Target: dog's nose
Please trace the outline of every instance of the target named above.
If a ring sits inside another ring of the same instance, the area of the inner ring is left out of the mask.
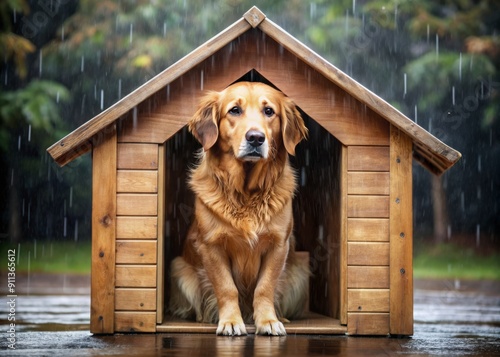
[[[262,145],[265,141],[265,134],[259,131],[255,130],[249,130],[246,134],[245,138],[250,145],[254,147],[258,147]]]

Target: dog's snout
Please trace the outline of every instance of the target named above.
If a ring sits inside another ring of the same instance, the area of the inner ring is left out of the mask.
[[[250,145],[254,147],[258,147],[262,145],[265,141],[265,134],[257,130],[250,130],[246,133],[245,137],[247,141]]]

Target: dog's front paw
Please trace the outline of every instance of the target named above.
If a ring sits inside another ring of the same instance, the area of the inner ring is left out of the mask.
[[[256,329],[255,333],[259,335],[265,335],[282,336],[286,335],[286,331],[284,326],[283,323],[277,320],[263,320],[265,321],[256,322],[255,327],[256,325]]]
[[[216,330],[217,335],[234,336],[247,335],[247,333],[245,325],[243,321],[231,320],[221,320],[218,325],[217,332]]]

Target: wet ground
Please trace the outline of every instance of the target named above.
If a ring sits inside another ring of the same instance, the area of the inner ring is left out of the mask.
[[[288,335],[284,337],[263,337],[251,335],[247,337],[217,337],[213,335],[153,334],[94,336],[88,332],[90,304],[88,286],[82,286],[86,281],[73,282],[67,279],[64,288],[47,290],[42,283],[38,289],[32,284],[29,296],[25,290],[16,299],[15,349],[9,349],[7,311],[0,319],[0,355],[13,356],[147,356],[229,356],[233,355],[248,356],[300,356],[343,355],[378,356],[399,355],[500,356],[500,282],[419,281],[415,282],[415,332],[413,337],[407,338]],[[2,291],[2,301],[7,295]],[[54,291],[57,295],[45,295]],[[6,301],[1,306],[9,306]]]

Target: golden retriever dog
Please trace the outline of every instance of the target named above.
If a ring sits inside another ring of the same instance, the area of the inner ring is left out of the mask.
[[[293,101],[280,92],[265,84],[253,82],[238,82],[219,92],[210,92],[203,98],[197,111],[188,124],[189,129],[203,147],[198,166],[192,170],[189,184],[195,195],[195,215],[188,232],[182,256],[175,258],[171,265],[172,284],[171,289],[170,310],[173,315],[183,318],[194,318],[200,322],[218,323],[216,334],[221,335],[247,335],[245,323],[254,322],[256,334],[271,335],[287,335],[283,323],[300,316],[306,300],[309,275],[308,268],[300,264],[295,255],[293,228],[292,201],[296,187],[295,173],[289,163],[288,154],[294,155],[296,145],[307,136],[307,129]]]

